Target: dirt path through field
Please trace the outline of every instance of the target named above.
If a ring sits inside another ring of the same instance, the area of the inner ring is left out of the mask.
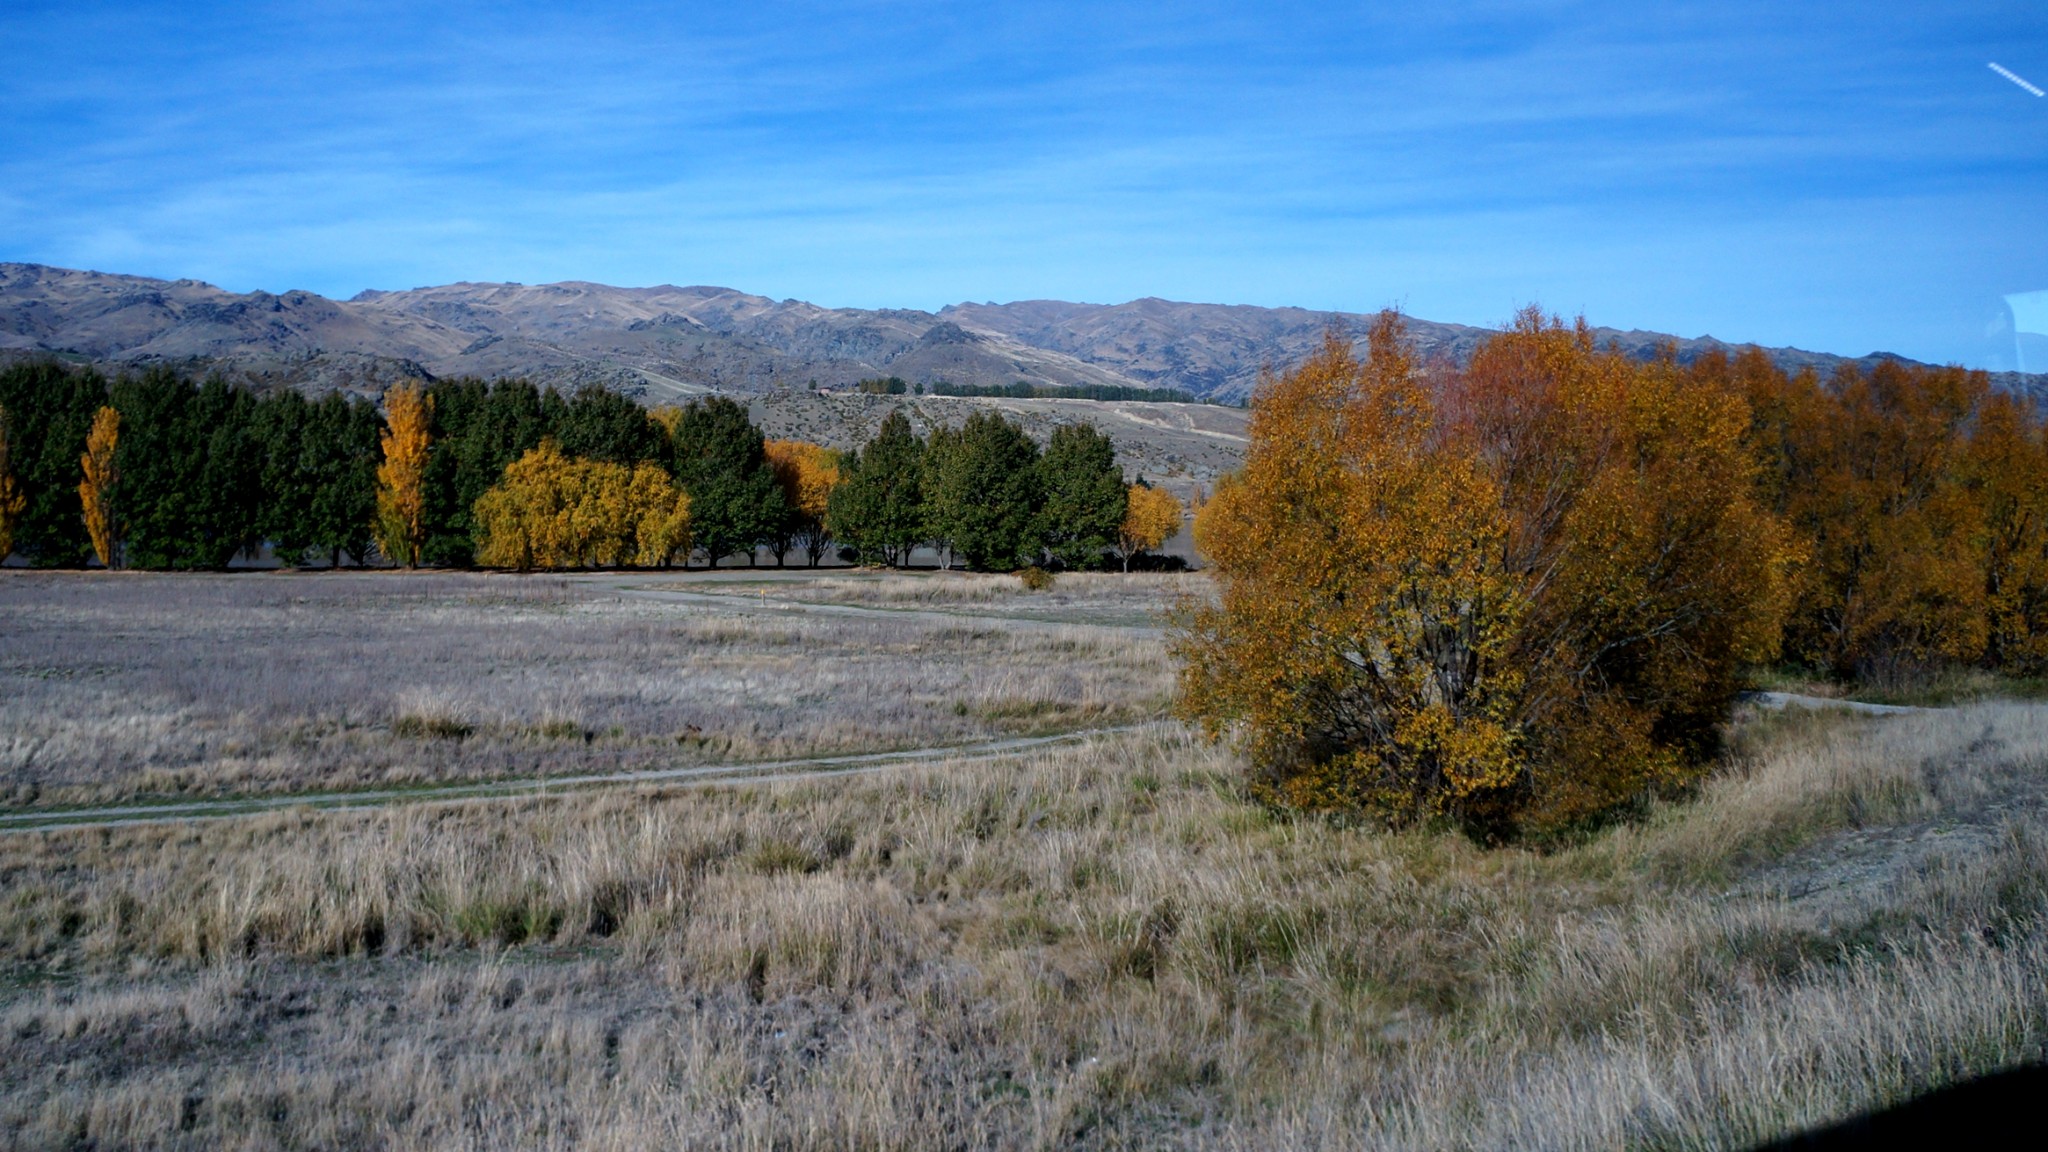
[[[1915,706],[1891,705],[1774,691],[1761,691],[1747,694],[1746,699],[1767,710],[1776,711],[1791,707],[1826,710],[1834,709],[1874,715],[1906,714],[1926,710]]]
[[[156,804],[136,803],[0,813],[0,834],[147,824],[171,824],[235,818],[289,810],[353,810],[421,803],[479,801],[663,784],[737,786],[857,775],[916,765],[983,762],[1150,727],[1165,722],[1156,721],[1055,734],[883,752],[579,775],[484,781],[403,788],[227,797]]]

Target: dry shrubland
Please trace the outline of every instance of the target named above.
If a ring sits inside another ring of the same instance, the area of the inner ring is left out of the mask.
[[[1480,848],[1452,831],[1378,832],[1247,804],[1234,758],[1167,724],[1008,760],[739,789],[682,789],[0,837],[0,958],[14,978],[0,998],[0,1120],[6,1146],[794,1147],[1730,1147],[2048,1051],[2048,708],[2008,704],[1877,719],[1791,715],[1741,718],[1728,760],[1693,799],[1549,852]]]

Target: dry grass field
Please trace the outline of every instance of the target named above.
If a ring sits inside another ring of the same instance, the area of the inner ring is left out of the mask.
[[[447,574],[48,575],[14,571],[0,577],[0,804],[49,806],[135,797],[390,786],[438,781],[619,771],[917,747],[1134,722],[1161,714],[1171,689],[1171,670],[1158,640],[1101,629],[1011,629],[985,621],[807,614],[744,602],[671,603],[619,593],[614,581]]]
[[[1212,597],[1213,583],[1202,574],[1062,573],[1050,589],[1031,591],[1015,576],[952,571],[912,573],[864,571],[809,574],[731,572],[716,580],[699,579],[676,587],[742,597],[750,595],[777,601],[864,607],[892,611],[990,617],[1007,620],[1079,624],[1158,631],[1169,608],[1184,598]]]
[[[1731,1148],[1960,1077],[2048,1054],[2048,706],[1983,702],[1963,709],[1881,717],[1788,713],[1738,717],[1727,762],[1696,797],[1553,852],[1483,849],[1448,831],[1396,834],[1274,815],[1241,799],[1233,757],[1164,722],[1020,755],[776,784],[640,787],[540,798],[0,835],[0,1148],[152,1146],[179,1148]],[[578,585],[432,579],[379,653],[436,618],[526,620],[593,668],[613,669],[578,632],[656,647],[673,630],[950,626],[945,621],[693,616],[689,605],[604,601]],[[199,716],[265,716],[258,686],[217,704],[165,663],[123,662],[111,637],[85,642],[106,672],[32,680],[13,670],[54,665],[55,635],[25,645],[9,616],[0,656],[23,683],[149,683]],[[1149,676],[1144,634],[1041,624],[967,649],[990,684],[1034,674],[1035,643],[1118,632],[1118,646],[1073,659]],[[175,630],[246,617],[252,630],[292,614],[286,602],[235,612],[236,580],[195,582]],[[291,635],[337,638],[369,625],[355,593],[336,593],[333,623]],[[365,727],[390,726],[398,694],[438,680],[394,664],[382,714],[364,705]],[[37,602],[89,619],[94,592],[36,589]],[[347,693],[369,695],[376,675],[338,666]],[[266,651],[289,671],[316,664],[284,644]],[[578,707],[634,709],[585,686]],[[513,639],[491,631],[508,683]],[[734,653],[775,650],[759,638],[730,640]],[[856,710],[880,705],[831,697],[815,708]],[[95,695],[47,696],[43,713]]]

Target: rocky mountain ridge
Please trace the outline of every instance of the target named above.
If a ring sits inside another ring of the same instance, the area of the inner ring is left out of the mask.
[[[622,288],[583,282],[532,285],[467,282],[399,291],[367,291],[342,302],[304,291],[232,293],[197,280],[166,280],[17,263],[0,265],[0,355],[52,355],[118,370],[157,364],[223,374],[255,384],[375,395],[405,377],[520,376],[564,387],[600,382],[658,404],[713,390],[756,394],[842,388],[864,378],[895,375],[913,383],[1095,385],[1180,389],[1201,398],[1234,403],[1248,395],[1264,370],[1298,362],[1333,323],[1361,333],[1368,316],[1294,308],[1194,304],[1148,298],[1115,305],[1038,301],[952,305],[940,310],[830,308],[710,286]],[[1461,359],[1489,334],[1488,328],[1410,320],[1422,356]],[[1597,329],[1600,339],[1640,356],[1673,342],[1681,359],[1735,346],[1707,337],[1683,340],[1656,333]],[[1875,362],[1791,349],[1769,349],[1780,365],[1830,371],[1839,364]],[[2048,396],[2048,376],[2000,375],[2001,385]]]

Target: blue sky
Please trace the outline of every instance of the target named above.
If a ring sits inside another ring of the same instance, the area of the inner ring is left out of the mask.
[[[1877,349],[1989,367],[2010,366],[2012,340],[1998,331],[2002,294],[2048,288],[2048,102],[1995,75],[1990,60],[2048,87],[2048,4],[1034,4],[90,4],[11,0],[0,13],[0,258],[210,281],[238,290],[303,288],[334,295],[462,280],[712,283],[832,305],[934,307],[960,300],[1165,298],[1366,310],[1394,303],[1425,319],[1495,324],[1529,301],[1606,324],[1859,354]]]

